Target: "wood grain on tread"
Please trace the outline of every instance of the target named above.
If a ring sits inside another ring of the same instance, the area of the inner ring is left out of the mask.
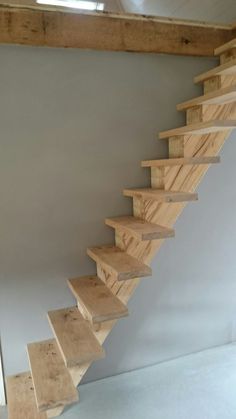
[[[129,255],[116,246],[102,246],[100,247],[88,248],[87,251],[88,255],[97,263],[101,266],[109,273],[115,276],[118,281],[133,279],[133,278],[150,276],[153,273],[150,267],[141,262],[137,259]]]
[[[231,130],[235,128],[236,128],[236,120],[228,121],[230,120],[225,121],[221,120],[211,120],[213,121],[201,122],[195,124],[184,126],[179,128],[173,129],[166,131],[164,131],[159,134],[159,138],[161,139],[165,139],[171,137],[182,135],[202,135],[214,133],[222,131]]]
[[[177,105],[177,110],[181,111],[195,106],[204,105],[221,105],[229,103],[236,101],[236,85],[232,86],[230,86],[223,89],[219,89],[215,91],[209,93],[190,100],[189,100]]]
[[[62,356],[67,367],[72,367],[85,362],[91,362],[103,358],[105,354],[104,350],[95,337],[87,321],[82,316],[77,307],[71,307],[69,308],[48,312],[48,318],[56,338]]]
[[[85,310],[87,314],[89,320],[93,323],[100,323],[106,321],[120,318],[128,316],[128,309],[110,290],[101,279],[96,276],[84,276],[86,277],[74,278],[68,280],[68,284],[75,297],[79,303]]]
[[[195,201],[198,199],[198,195],[195,193],[184,192],[178,191],[168,191],[160,189],[149,188],[145,188],[139,189],[140,188],[136,188],[134,189],[125,189],[124,191],[124,195],[128,197],[139,198],[139,199],[156,201],[164,203],[173,203],[184,202]]]
[[[111,227],[125,232],[130,235],[135,237],[139,240],[143,241],[144,240],[151,240],[162,239],[172,237],[174,237],[175,233],[173,229],[165,227],[152,223],[150,223],[140,218],[135,217],[131,216],[120,216],[122,217],[107,218],[105,221],[107,225]]]
[[[197,156],[195,157],[191,157],[173,158],[157,160],[150,160],[142,161],[142,167],[169,167],[174,166],[189,165],[210,164],[219,163],[220,161],[220,157],[218,156]]]
[[[7,377],[6,382],[7,393],[8,409],[8,419],[47,419],[46,414],[38,412],[36,402],[33,383],[30,371],[24,373]]]
[[[65,365],[55,339],[33,343],[27,345],[32,375],[35,391],[37,407],[39,411],[44,411],[73,403],[78,401],[78,392],[74,386],[68,370]]]

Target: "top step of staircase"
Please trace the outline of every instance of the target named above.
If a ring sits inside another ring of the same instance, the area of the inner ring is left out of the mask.
[[[236,47],[236,38],[235,38],[230,41],[215,49],[214,53],[216,56],[221,54]]]
[[[221,105],[229,103],[236,101],[236,85],[234,85],[221,89],[217,90],[193,99],[189,100],[177,105],[177,110],[181,111],[195,106],[204,105]]]
[[[56,342],[55,339],[33,343],[27,345],[31,369],[36,398],[36,403],[39,411],[44,411],[71,404],[78,401],[78,392],[74,386],[69,372],[65,365]]]
[[[152,271],[150,267],[141,262],[137,259],[131,256],[117,247],[108,245],[109,246],[104,246],[89,248],[87,250],[88,255],[105,270],[110,274],[115,276],[117,280],[126,280],[150,276],[152,275]]]
[[[202,135],[214,133],[227,130],[231,130],[236,128],[236,120],[231,120],[227,121],[221,120],[214,120],[212,121],[202,122],[188,125],[166,131],[160,132],[159,136],[160,139],[164,139],[176,136],[191,135]]]
[[[6,382],[7,395],[8,407],[8,419],[47,419],[46,413],[40,413],[37,409],[35,396],[32,377],[30,372],[26,372],[24,373],[7,377]]]
[[[232,60],[216,67],[210,70],[199,75],[194,78],[194,82],[197,83],[203,82],[215,76],[229,76],[236,75],[236,59],[235,59],[233,60]]]

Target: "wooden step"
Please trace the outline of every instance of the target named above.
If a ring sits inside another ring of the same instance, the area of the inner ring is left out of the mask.
[[[151,200],[158,201],[164,203],[171,203],[182,202],[195,201],[198,199],[198,195],[195,193],[184,192],[174,191],[168,191],[160,189],[150,188],[144,188],[140,189],[136,188],[138,189],[125,189],[124,191],[124,195],[128,197],[132,197],[139,198],[146,200]]]
[[[176,136],[185,135],[203,135],[222,131],[229,130],[236,128],[236,120],[225,121],[217,120],[212,120],[214,121],[202,122],[198,123],[181,127],[179,128],[173,129],[166,131],[160,132],[159,136],[160,139],[164,139]]]
[[[175,233],[173,229],[165,227],[152,223],[146,221],[142,219],[131,216],[120,216],[122,217],[107,218],[105,221],[107,225],[115,229],[120,230],[129,234],[141,241],[149,240],[162,239],[172,237],[174,237]]]
[[[7,377],[6,382],[7,395],[8,407],[8,419],[47,419],[46,413],[38,412],[36,402],[33,383],[30,371],[24,373]]]
[[[235,38],[230,41],[226,43],[215,49],[214,53],[216,56],[220,55],[225,52],[234,48],[236,48],[236,38]]]
[[[48,318],[56,338],[62,356],[67,367],[70,368],[74,367],[81,363],[90,362],[103,358],[105,356],[105,352],[93,333],[87,321],[83,317],[77,307],[72,307],[53,311],[48,312]]]
[[[81,306],[84,308],[91,323],[100,323],[105,321],[112,320],[128,316],[128,309],[110,290],[101,279],[96,276],[86,276],[84,277],[76,278],[68,280],[68,284],[75,297]]]
[[[203,82],[215,76],[229,76],[236,75],[236,59],[235,59],[223,64],[222,64],[210,70],[199,75],[194,78],[194,82],[197,83]]]
[[[181,111],[195,106],[204,105],[221,105],[229,103],[236,101],[236,85],[235,85],[214,91],[196,98],[187,101],[177,105],[177,110]]]
[[[129,255],[117,247],[113,246],[102,246],[100,247],[88,248],[87,252],[89,256],[105,270],[112,275],[113,275],[119,280],[127,280],[135,278],[150,276],[152,275],[152,271],[150,267],[141,262],[137,259]]]
[[[155,160],[150,160],[142,161],[142,167],[169,167],[174,166],[191,165],[210,164],[219,163],[220,161],[220,157],[218,156],[207,157],[205,156],[194,156],[196,157],[171,158],[167,159]]]
[[[68,405],[78,401],[78,392],[74,386],[69,372],[64,363],[55,339],[45,341],[32,343],[27,346],[32,375],[35,391],[37,407],[39,411],[44,411],[58,407]]]

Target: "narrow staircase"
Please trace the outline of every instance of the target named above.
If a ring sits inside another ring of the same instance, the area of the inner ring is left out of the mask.
[[[9,419],[43,419],[59,416],[66,406],[78,402],[79,397],[77,387],[93,361],[103,358],[105,354],[102,345],[118,319],[128,316],[127,303],[138,285],[141,278],[150,276],[152,272],[149,264],[165,239],[174,237],[173,226],[187,203],[199,199],[195,191],[210,165],[220,162],[218,154],[225,141],[236,125],[236,38],[215,50],[215,54],[220,57],[220,65],[196,77],[194,83],[203,83],[204,95],[177,105],[177,110],[186,112],[186,125],[159,133],[159,139],[168,140],[169,148],[169,159],[142,161],[142,167],[149,168],[151,175],[151,188],[125,189],[123,195],[133,199],[133,215],[105,219],[106,225],[114,229],[116,242],[108,246],[99,246],[90,248],[86,251],[96,264],[96,275],[69,279],[68,285],[77,302],[76,306],[48,312],[48,318],[55,338],[41,342],[30,343],[27,348],[29,357],[30,371],[7,378],[7,391]]]

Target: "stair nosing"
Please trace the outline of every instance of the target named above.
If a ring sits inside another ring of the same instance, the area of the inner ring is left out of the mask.
[[[197,135],[199,136],[208,135],[212,133],[216,133],[222,131],[232,130],[236,128],[236,120],[213,120],[211,121],[196,123],[175,128],[165,131],[159,133],[159,138],[162,139],[169,139],[170,137],[183,136],[188,136]],[[201,133],[195,131],[206,129],[209,129],[212,128],[217,128],[213,131],[211,132]]]
[[[178,111],[183,111],[189,108],[196,106],[205,105],[210,105],[215,103],[209,103],[220,98],[229,95],[232,93],[236,93],[236,84],[229,86],[214,91],[183,102],[177,105],[176,107]],[[232,102],[236,101],[236,97],[235,99],[224,101],[226,102],[222,102],[222,104],[232,103]]]
[[[220,161],[220,157],[218,156],[211,156],[207,157],[196,156],[194,157],[183,157],[177,158],[150,160],[146,160],[142,161],[141,166],[144,167],[172,167],[176,166],[193,165],[212,164],[219,163]]]

